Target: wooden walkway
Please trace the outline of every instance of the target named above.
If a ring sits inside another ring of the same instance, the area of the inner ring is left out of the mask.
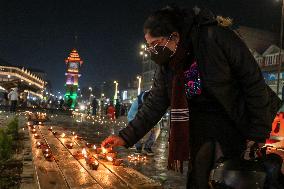
[[[56,131],[60,135],[55,135],[50,131],[49,131],[47,126],[35,126],[36,132],[40,138],[36,139],[30,129],[30,137],[31,139],[34,162],[36,169],[36,175],[38,182],[39,188],[44,189],[69,189],[67,188],[77,189],[81,188],[88,189],[107,188],[120,189],[124,189],[128,188],[133,189],[143,189],[162,188],[161,184],[145,176],[133,169],[122,166],[115,166],[110,162],[103,159],[97,158],[96,159],[100,164],[97,170],[91,170],[84,159],[77,160],[73,155],[78,151],[82,151],[83,147],[87,149],[85,146],[85,141],[81,140],[74,140],[72,134],[65,130],[65,131],[60,127],[53,126],[53,131]],[[36,142],[43,142],[47,144],[53,155],[52,161],[47,161],[41,149],[36,147]],[[74,141],[72,150],[67,148],[66,143]],[[67,135],[63,138],[59,137],[63,132]]]

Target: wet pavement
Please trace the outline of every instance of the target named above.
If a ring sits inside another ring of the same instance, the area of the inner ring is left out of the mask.
[[[163,188],[185,188],[186,183],[186,179],[187,165],[184,166],[184,172],[183,174],[172,171],[168,171],[167,169],[168,131],[166,124],[165,126],[161,131],[160,135],[157,140],[153,147],[155,154],[153,157],[147,156],[147,160],[140,162],[134,161],[130,162],[127,157],[130,155],[135,153],[135,148],[126,149],[122,147],[115,149],[118,153],[118,157],[123,158],[126,165],[159,182],[162,183]],[[100,120],[99,118],[86,117],[76,116],[75,117],[55,115],[50,115],[50,121],[45,124],[48,128],[49,125],[55,125],[67,130],[76,132],[80,136],[86,141],[90,143],[96,144],[96,146],[100,146],[101,142],[108,136],[112,134],[117,134],[119,130],[126,126],[126,117],[122,117],[115,121],[112,121],[105,119]],[[284,154],[283,150],[275,150],[270,151],[278,154],[284,158]],[[284,165],[281,170],[284,172]]]
[[[139,162],[137,161],[128,162],[128,156],[135,153],[135,148],[126,149],[121,147],[115,149],[118,153],[118,157],[123,158],[126,165],[159,182],[162,183],[163,187],[168,189],[172,188],[179,189],[185,188],[186,183],[186,179],[187,165],[184,166],[184,172],[183,174],[172,171],[168,171],[167,169],[168,135],[168,130],[166,125],[163,129],[161,129],[160,135],[152,148],[155,154],[154,156],[147,156],[147,160]],[[98,146],[100,146],[101,142],[108,136],[112,134],[117,134],[119,130],[126,126],[126,117],[121,117],[117,120],[112,122],[106,119],[99,121],[99,119],[85,118],[82,119],[78,117],[74,121],[59,118],[53,120],[57,122],[58,126],[62,127],[75,132],[85,140]]]

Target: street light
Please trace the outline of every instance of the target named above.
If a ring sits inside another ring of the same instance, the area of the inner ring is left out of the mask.
[[[115,87],[114,102],[117,98],[118,84],[120,84],[116,81],[114,81]]]
[[[137,76],[138,82],[138,96],[141,92],[141,76]]]
[[[141,49],[143,49],[143,51],[146,47],[146,45],[145,44],[141,44]]]
[[[282,64],[282,58],[281,53],[282,55],[283,38],[283,23],[284,7],[284,0],[282,0],[281,16],[281,23],[280,27],[281,25],[280,34],[280,43],[279,52],[278,63],[279,61],[277,76],[277,97],[279,93],[280,75]]]

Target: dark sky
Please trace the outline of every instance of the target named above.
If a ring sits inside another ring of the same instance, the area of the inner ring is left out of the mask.
[[[143,23],[148,14],[155,9],[163,7],[168,4],[174,2],[183,7],[190,7],[197,3],[205,5],[211,8],[216,13],[232,17],[236,24],[251,26],[273,31],[278,31],[280,23],[281,3],[276,0],[192,0],[169,1],[149,0],[112,0],[80,0],[76,1],[70,0],[36,0],[32,1],[28,0],[23,1],[17,0],[0,0],[0,57],[14,65],[18,65],[40,69],[44,70],[48,75],[54,89],[64,92],[65,72],[65,65],[64,61],[73,47],[77,48],[84,62],[81,72],[80,86],[99,85],[102,81],[115,80],[119,80],[122,85],[126,83],[128,79],[133,79],[141,71],[141,61],[138,53],[140,44],[143,40],[143,33],[142,29]],[[77,44],[74,41],[74,35],[78,36]]]

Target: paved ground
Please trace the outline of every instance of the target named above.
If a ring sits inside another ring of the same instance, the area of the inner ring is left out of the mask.
[[[186,180],[186,175],[187,169],[185,164],[185,169],[184,174],[177,173],[172,171],[168,171],[166,167],[167,165],[167,147],[168,131],[166,126],[165,128],[161,130],[161,133],[158,139],[153,148],[155,155],[154,157],[148,157],[147,162],[137,163],[128,162],[127,156],[132,154],[136,151],[133,149],[128,149],[120,148],[116,149],[119,153],[119,157],[124,158],[127,165],[137,170],[147,176],[157,181],[161,182],[164,188],[185,188]],[[66,129],[77,133],[81,136],[87,141],[95,144],[98,146],[100,146],[101,141],[111,134],[117,134],[120,129],[126,126],[126,119],[127,118],[123,117],[114,122],[110,122],[109,120],[103,120],[88,118],[81,118],[80,116],[72,117],[62,116],[56,115],[52,115],[50,124],[56,124],[56,125]],[[277,151],[280,155],[284,158],[284,151]],[[282,170],[284,173],[284,166]]]
[[[135,148],[128,149],[122,148],[115,149],[119,152],[119,156],[124,159],[127,165],[137,170],[147,176],[153,179],[162,183],[165,188],[171,188],[176,189],[181,188],[185,188],[187,168],[185,164],[185,170],[183,174],[172,171],[167,171],[167,146],[168,134],[167,127],[161,130],[161,133],[153,147],[155,154],[153,157],[147,157],[147,161],[139,163],[135,162],[133,163],[129,162],[127,156],[135,153]],[[121,117],[115,122],[111,122],[106,119],[107,123],[102,124],[91,119],[86,119],[82,122],[61,122],[57,119],[59,125],[66,128],[76,132],[86,140],[99,146],[102,140],[108,136],[112,134],[117,134],[121,128],[125,127],[126,121],[126,117]],[[81,121],[81,119],[77,119],[77,121]]]

